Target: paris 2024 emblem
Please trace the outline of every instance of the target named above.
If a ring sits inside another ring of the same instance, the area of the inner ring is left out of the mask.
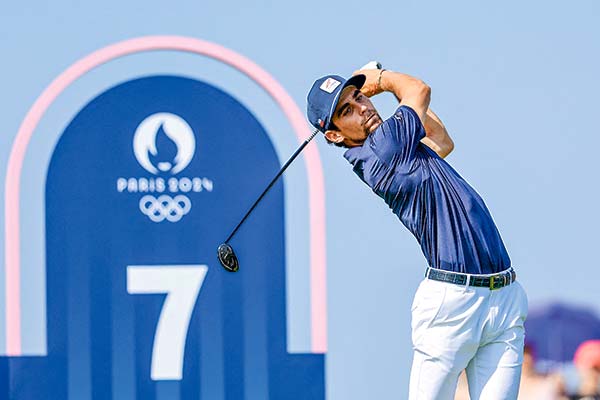
[[[116,186],[119,193],[135,194],[140,195],[139,204],[139,210],[153,222],[158,223],[165,221],[176,223],[192,210],[192,203],[189,194],[204,192],[213,192],[213,180],[207,177],[194,177],[180,176],[194,156],[196,149],[196,142],[194,132],[188,123],[181,117],[172,113],[161,112],[153,114],[145,118],[138,126],[133,135],[133,153],[140,166],[152,175],[148,177],[118,177]]]

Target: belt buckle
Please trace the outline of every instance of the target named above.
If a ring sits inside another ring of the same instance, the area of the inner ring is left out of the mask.
[[[498,274],[500,275],[490,276],[490,287],[489,285],[490,290],[496,290],[504,287],[508,285],[511,281],[509,277],[505,274]]]
[[[502,287],[503,286],[499,286],[497,287],[495,286],[496,280],[495,278],[501,278],[501,276],[490,276],[490,282],[489,289],[492,290],[496,290]],[[500,281],[502,280],[498,279],[498,283],[502,282]]]

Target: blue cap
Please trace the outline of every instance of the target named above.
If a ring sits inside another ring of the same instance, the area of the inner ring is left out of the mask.
[[[364,85],[366,78],[364,75],[357,75],[353,76],[347,80],[337,75],[327,75],[315,81],[307,97],[307,116],[311,124],[323,133],[330,128],[331,120],[333,114],[336,108],[342,90],[348,86],[355,86],[358,90]]]

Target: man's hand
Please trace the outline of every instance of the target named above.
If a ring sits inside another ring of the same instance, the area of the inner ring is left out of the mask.
[[[379,69],[361,69],[353,73],[353,76],[361,74],[365,75],[366,79],[365,83],[361,89],[361,91],[365,96],[370,97],[384,92],[380,85],[380,76],[383,70]]]
[[[417,114],[423,123],[426,117],[426,112],[429,106],[431,90],[424,82],[417,78],[401,73],[388,70],[383,70],[361,69],[353,74],[362,74],[366,76],[366,80],[364,85],[360,91],[365,95],[370,97],[386,91],[393,93],[400,103],[402,105],[410,106]]]
[[[454,148],[454,144],[447,131],[444,125],[437,115],[427,106],[424,114],[418,112],[422,110],[415,109],[422,120],[426,133],[426,137],[421,140],[423,144],[429,147],[437,153],[441,158],[445,158]],[[352,74],[354,75],[361,74],[366,75],[366,80],[364,85],[361,89],[362,93],[369,97],[382,93],[385,89],[382,87],[382,75],[385,70],[381,69],[381,64],[375,62],[371,62]],[[413,94],[403,88],[418,85],[419,81],[422,87],[424,84],[417,79],[406,75],[386,70],[386,74],[391,73],[393,79],[404,81],[400,87],[392,82],[391,88],[386,89],[394,94],[401,104],[407,104],[414,108],[413,101],[408,101],[402,102],[401,92],[404,92],[404,96]]]

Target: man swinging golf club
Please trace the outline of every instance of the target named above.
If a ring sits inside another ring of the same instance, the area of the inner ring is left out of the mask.
[[[414,352],[409,389],[409,399],[453,399],[460,371],[466,369],[471,399],[517,399],[524,341],[524,322],[527,312],[527,299],[524,291],[518,283],[507,252],[494,222],[481,197],[444,159],[452,150],[454,145],[441,121],[429,108],[431,89],[420,80],[402,73],[379,69],[363,69],[347,80],[337,75],[325,76],[314,83],[308,95],[307,116],[312,125],[323,133],[328,142],[346,148],[344,155],[360,179],[385,201],[392,211],[417,239],[428,262],[425,277],[416,292],[412,310],[412,339]],[[368,98],[385,91],[393,93],[400,103],[393,115],[384,121]]]

